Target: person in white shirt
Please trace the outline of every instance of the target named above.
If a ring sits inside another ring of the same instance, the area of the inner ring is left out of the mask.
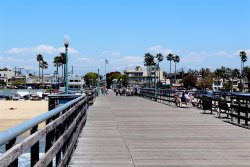
[[[184,96],[184,97],[186,100],[186,102],[192,102],[193,98],[193,96],[190,96],[187,91],[185,91]]]

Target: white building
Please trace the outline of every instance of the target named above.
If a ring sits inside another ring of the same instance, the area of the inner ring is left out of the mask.
[[[148,71],[143,71],[142,69],[136,70],[128,70],[128,69],[124,71],[124,74],[128,75],[128,76],[130,80],[131,84],[143,85],[143,84],[148,82],[151,81],[153,82],[154,80],[154,71],[151,72],[151,75],[148,75]],[[161,83],[165,83],[166,81],[165,77],[163,76],[163,72],[162,70],[158,70],[157,72],[156,70],[156,78],[157,82],[160,76]]]
[[[212,84],[213,90],[219,90],[223,88],[223,79],[213,79],[213,86]]]
[[[69,75],[68,80],[68,86],[69,90],[71,90],[76,91],[74,90],[79,90],[83,89],[84,83],[85,85],[84,81],[80,76],[76,75]]]
[[[0,71],[0,81],[4,81],[3,82],[7,84],[5,85],[9,85],[9,82],[11,78],[15,76],[15,72],[14,72],[10,70],[6,71]]]

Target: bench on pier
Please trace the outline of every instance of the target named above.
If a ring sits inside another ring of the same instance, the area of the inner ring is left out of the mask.
[[[212,99],[208,98],[204,98],[202,101],[202,108],[205,114],[205,111],[209,110],[212,115],[213,108],[212,101]]]
[[[227,114],[227,119],[229,117],[230,113],[229,107],[227,103],[228,102],[222,101],[218,101],[218,113],[220,118],[221,113],[223,113]]]

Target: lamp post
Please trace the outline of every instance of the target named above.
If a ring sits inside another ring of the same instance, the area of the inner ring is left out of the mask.
[[[66,58],[66,82],[65,80],[66,84],[65,83],[66,87],[65,90],[66,88],[65,92],[66,90],[66,94],[68,94],[68,51],[69,41],[69,37],[67,36],[65,36],[64,39],[65,52]]]
[[[99,68],[98,69],[98,96],[100,96],[100,81]]]
[[[155,101],[157,101],[157,92],[156,79],[156,63],[154,66],[154,93]]]
[[[154,63],[154,93],[155,101],[157,101],[157,91],[156,78],[156,63]],[[154,59],[156,59],[155,57]]]

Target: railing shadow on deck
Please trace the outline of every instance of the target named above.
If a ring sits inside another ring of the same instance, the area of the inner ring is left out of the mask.
[[[53,162],[57,166],[66,166],[69,162],[72,153],[76,146],[77,140],[82,129],[86,122],[87,116],[87,110],[89,105],[89,101],[93,102],[96,96],[95,91],[91,91],[93,96],[90,96],[90,94],[78,95],[66,95],[71,97],[70,101],[66,103],[64,98],[64,104],[60,105],[57,101],[49,102],[49,108],[53,109],[41,115],[27,121],[26,121],[19,125],[8,129],[0,133],[0,146],[5,146],[6,151],[0,156],[0,166],[19,166],[18,159],[25,151],[30,150],[30,162],[26,162],[32,166],[40,167],[45,166],[53,166]],[[40,141],[45,138],[45,145],[43,146],[45,151],[43,156],[39,157],[39,148],[41,148],[41,143]],[[30,135],[21,141],[16,140],[23,134],[29,132],[30,130]],[[38,129],[38,125],[40,127],[42,123],[45,123],[46,125]],[[55,108],[57,104],[59,107]]]

